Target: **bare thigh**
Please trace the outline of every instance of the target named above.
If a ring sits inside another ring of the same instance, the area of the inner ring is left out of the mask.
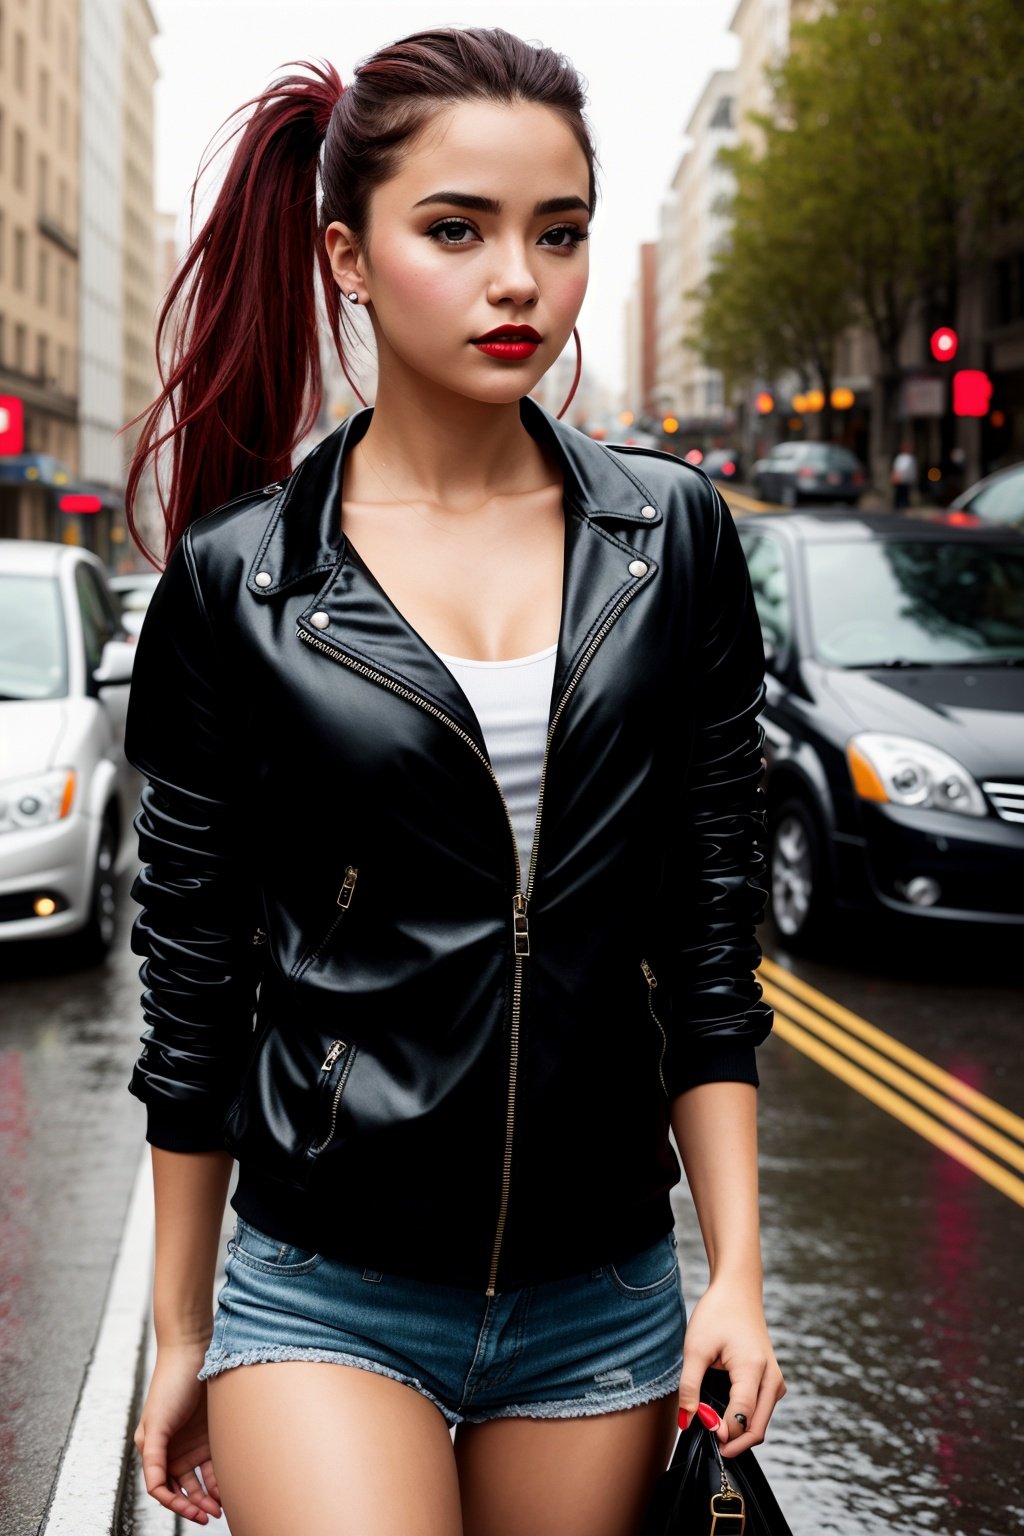
[[[500,1418],[476,1425],[461,1424],[456,1431],[455,1452],[460,1482],[464,1536],[637,1536],[657,1475],[668,1465],[676,1430],[679,1398],[674,1394],[653,1403],[610,1413],[574,1419]]]
[[[462,1536],[458,1483],[450,1431],[439,1409],[413,1389],[386,1376],[331,1362],[288,1361],[238,1366],[209,1379],[207,1396],[211,1455],[231,1536],[275,1536],[299,1531],[308,1536]]]

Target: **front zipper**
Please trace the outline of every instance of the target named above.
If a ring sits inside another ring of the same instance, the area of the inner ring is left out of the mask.
[[[303,958],[295,970],[292,977],[293,983],[298,981],[326,948],[332,940],[351,905],[359,873],[358,868],[350,864],[345,867],[343,881],[336,899],[337,910],[326,932],[319,941]]]
[[[641,959],[641,968],[648,986],[648,1005],[651,1016],[658,1029],[662,1043],[658,1066],[659,1079],[663,1090],[668,1098],[668,1092],[663,1071],[664,1060],[667,1047],[667,1037],[666,1032],[655,1010],[653,994],[658,984],[655,976],[646,959]]]
[[[487,756],[468,732],[436,705],[386,675],[349,656],[339,648],[297,626],[296,634],[303,642],[403,698],[413,702],[454,731],[466,743],[484,766],[501,797],[512,842],[516,888],[513,900],[512,924],[514,967],[505,1139],[500,1199],[486,1292],[489,1298],[497,1294],[497,1276],[509,1202],[517,1088],[523,961],[531,953],[527,911],[534,884],[548,763],[553,736],[563,710],[603,638],[639,588],[639,584],[629,589],[611,610],[588,645],[551,718],[544,750],[529,870],[524,891],[522,883],[522,872],[514,826],[501,785]],[[339,1086],[339,1091],[350,1067],[348,1063]]]
[[[340,1102],[355,1058],[355,1050],[342,1040],[334,1040],[331,1045],[327,1055],[320,1069],[321,1073],[327,1075],[327,1082],[338,1059],[345,1055],[346,1058],[336,1086],[331,1105],[330,1120],[326,1136],[319,1143],[308,1147],[308,1155],[313,1156],[319,1155],[328,1145],[334,1136]]]

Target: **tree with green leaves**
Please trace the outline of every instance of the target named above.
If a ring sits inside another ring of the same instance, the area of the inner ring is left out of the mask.
[[[732,245],[720,254],[705,289],[706,308],[695,339],[703,355],[738,381],[750,376],[752,356],[816,373],[828,395],[820,358],[830,350],[828,317],[837,319],[831,342],[853,320],[871,329],[879,360],[872,454],[877,472],[888,464],[899,433],[896,411],[901,370],[900,348],[912,319],[955,321],[963,272],[986,255],[992,231],[1024,208],[1024,5],[1011,0],[833,0],[814,21],[793,24],[790,54],[772,76],[775,111],[758,120],[764,135],[761,151],[729,151],[736,177]],[[731,299],[744,299],[746,320],[760,332],[740,358],[725,309]],[[779,337],[791,336],[792,350],[780,358]],[[801,313],[803,330],[792,325],[793,306]]]

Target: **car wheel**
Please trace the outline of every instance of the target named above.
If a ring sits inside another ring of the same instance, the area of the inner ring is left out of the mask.
[[[116,925],[116,877],[115,868],[117,849],[116,833],[113,821],[107,816],[102,823],[94,865],[89,912],[85,926],[70,938],[69,945],[74,961],[83,965],[98,964],[106,958],[113,942]]]
[[[821,935],[831,911],[831,902],[820,834],[814,815],[802,799],[792,798],[782,804],[772,818],[770,842],[770,905],[773,922],[781,937],[790,948],[799,949]]]

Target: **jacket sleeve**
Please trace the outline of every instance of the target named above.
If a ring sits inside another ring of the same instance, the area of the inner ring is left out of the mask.
[[[199,583],[190,531],[186,532],[172,554],[150,602],[138,641],[126,722],[125,755],[146,779],[134,825],[139,835],[140,868],[130,892],[142,908],[132,925],[131,950],[145,957],[139,971],[146,1027],[128,1090],[147,1105],[147,1140],[153,1145],[180,1152],[223,1148],[222,1123],[250,1045],[255,999],[251,914],[247,911],[239,829],[237,747],[232,748],[227,694],[218,677],[220,660]]]
[[[710,505],[703,563],[698,559],[694,586],[700,613],[693,654],[697,670],[692,689],[695,717],[691,754],[681,790],[681,828],[670,884],[676,921],[672,1029],[667,1056],[667,1085],[673,1097],[702,1082],[728,1080],[759,1084],[754,1048],[770,1034],[774,1016],[754,975],[762,956],[754,930],[762,918],[767,894],[763,845],[766,825],[762,751],[765,733],[757,718],[765,700],[763,641],[746,562],[732,516],[710,480],[701,487]]]

